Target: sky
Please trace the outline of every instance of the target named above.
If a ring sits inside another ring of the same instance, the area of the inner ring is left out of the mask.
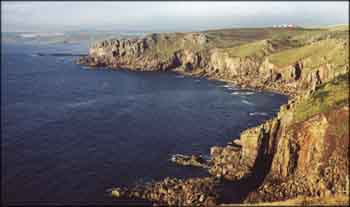
[[[270,26],[276,24],[296,24],[302,26],[313,26],[337,24],[348,24],[349,12],[349,2],[259,2],[140,2],[23,2],[5,2],[1,1],[1,29],[5,32],[17,32],[54,31],[95,29],[99,30],[140,31],[189,31],[219,28],[246,27],[257,27]]]

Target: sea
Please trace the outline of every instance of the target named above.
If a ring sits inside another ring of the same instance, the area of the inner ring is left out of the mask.
[[[223,146],[233,139],[237,138],[243,130],[257,125],[274,116],[281,105],[287,102],[287,97],[276,93],[241,90],[234,86],[223,82],[185,76],[170,72],[134,72],[122,69],[92,68],[75,64],[76,54],[87,54],[89,42],[71,43],[30,44],[18,43],[2,43],[1,48],[1,170],[2,204],[84,204],[117,202],[108,195],[107,190],[119,186],[132,186],[136,184],[160,180],[166,177],[175,177],[180,178],[209,176],[206,171],[199,168],[178,166],[168,160],[175,154],[193,154],[208,157],[211,146]],[[61,53],[73,55],[56,55]]]

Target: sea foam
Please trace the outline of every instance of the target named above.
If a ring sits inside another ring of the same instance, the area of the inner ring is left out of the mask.
[[[268,113],[264,112],[251,112],[250,111],[249,116],[268,116]]]
[[[242,100],[242,103],[249,105],[254,105],[254,104],[246,100]]]

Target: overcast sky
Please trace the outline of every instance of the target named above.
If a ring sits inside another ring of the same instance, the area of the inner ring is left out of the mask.
[[[2,31],[58,31],[70,29],[89,29],[93,28],[107,30],[162,30],[166,31],[179,30],[200,30],[212,28],[235,27],[244,27],[269,26],[275,24],[291,23],[306,26],[318,25],[341,24],[348,23],[348,16],[349,2],[1,2],[1,21]]]

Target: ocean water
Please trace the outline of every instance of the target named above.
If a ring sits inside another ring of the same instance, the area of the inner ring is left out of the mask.
[[[37,56],[36,53],[86,53],[88,44],[44,44],[40,45],[20,44],[2,44],[1,83],[1,118],[2,196],[3,202],[8,204],[31,203],[108,203],[115,202],[105,192],[108,188],[127,185],[170,177],[207,176],[205,170],[189,167],[179,167],[169,161],[171,155],[176,153],[208,155],[210,147],[214,145],[224,145],[233,138],[238,137],[241,131],[271,118],[278,110],[280,105],[287,102],[287,97],[272,93],[257,93],[250,91],[242,91],[221,82],[183,76],[172,73],[136,72],[121,70],[94,70],[74,64],[74,57],[50,56]]]

